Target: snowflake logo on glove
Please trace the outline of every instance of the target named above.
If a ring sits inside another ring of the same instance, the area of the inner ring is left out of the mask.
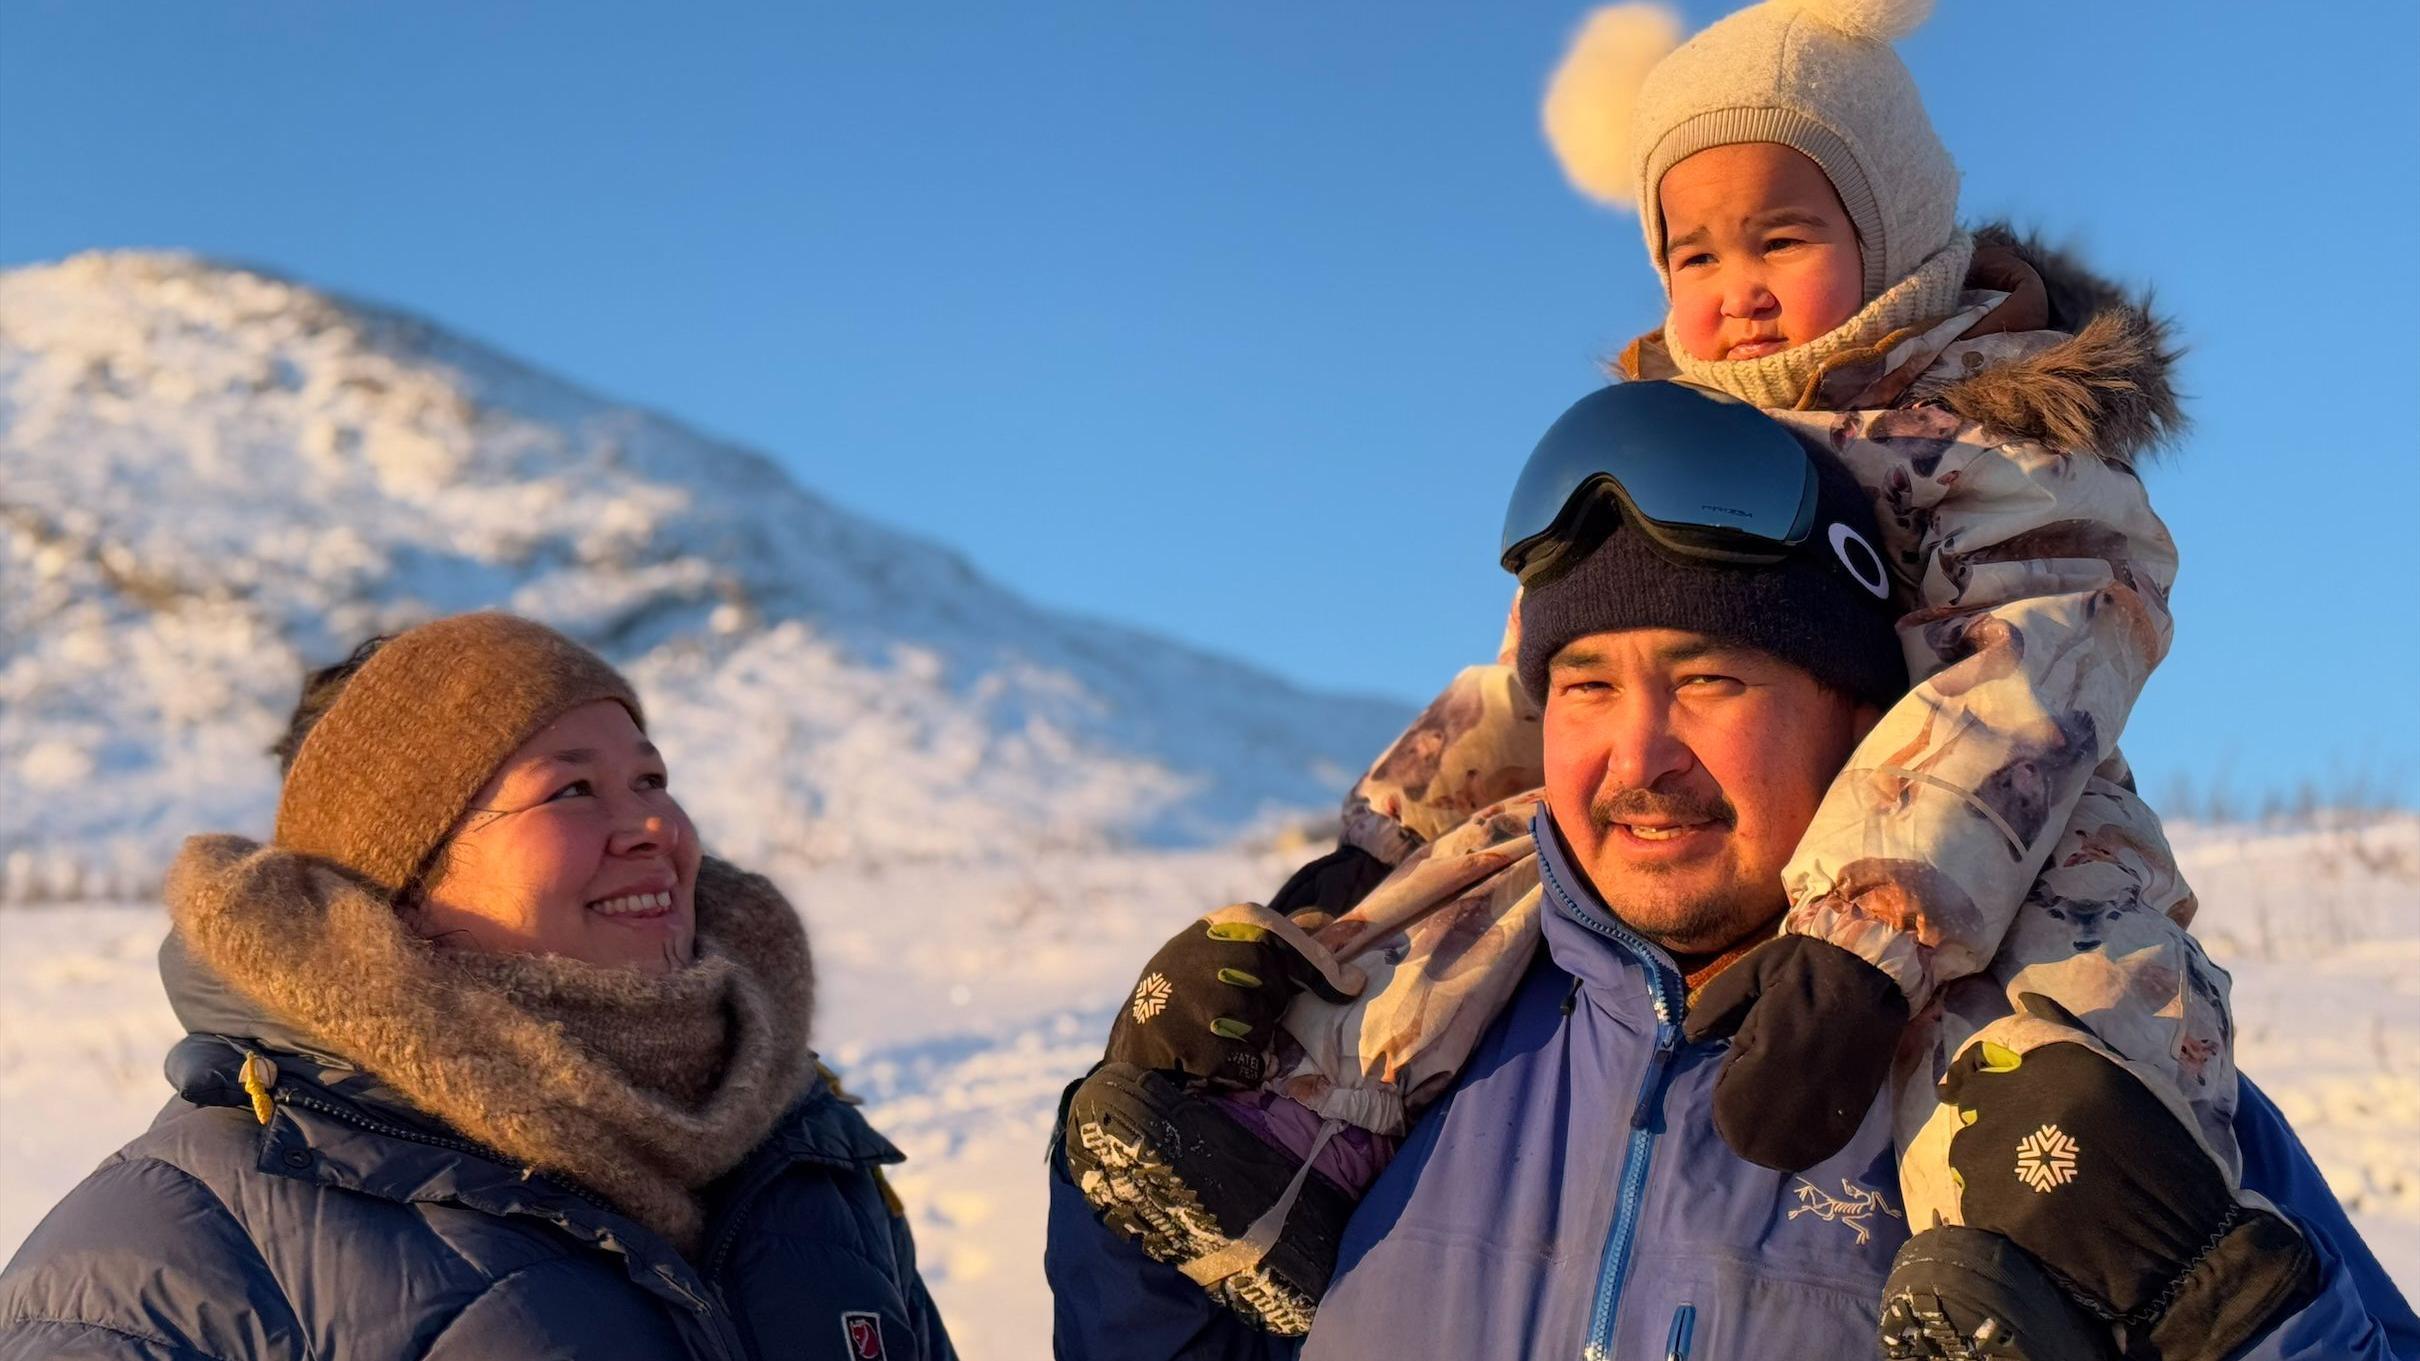
[[[1148,1023],[1165,1009],[1173,990],[1171,985],[1162,974],[1155,972],[1146,975],[1140,982],[1132,998],[1131,1013],[1136,1024]]]
[[[2018,1143],[2016,1173],[2020,1181],[2039,1193],[2046,1193],[2075,1179],[2080,1148],[2076,1141],[2052,1124],[2046,1124]]]

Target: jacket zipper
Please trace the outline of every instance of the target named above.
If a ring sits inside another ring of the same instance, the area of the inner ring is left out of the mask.
[[[454,1151],[498,1164],[494,1151],[469,1141],[428,1134],[374,1119],[354,1111],[298,1093],[272,1089],[272,1097],[276,1101],[313,1112],[378,1135]],[[729,1310],[718,1288],[702,1276],[699,1283],[712,1293],[710,1299],[681,1288],[695,1300],[721,1344],[737,1357],[747,1357],[747,1349],[727,1315]],[[613,1206],[570,1182],[524,1169],[525,1175],[544,1180],[548,1186],[558,1188],[607,1213],[620,1214]],[[727,1254],[732,1237],[727,1228],[717,1259]]]
[[[1656,1127],[1664,1083],[1679,1045],[1681,1019],[1686,1005],[1685,992],[1652,945],[1616,923],[1599,920],[1576,902],[1551,871],[1542,865],[1542,882],[1551,886],[1565,915],[1631,954],[1647,970],[1656,1021],[1655,1046],[1633,1110],[1613,1220],[1603,1247],[1587,1343],[1581,1361],[1608,1361],[1657,1132]]]
[[[349,1110],[305,1096],[281,1092],[275,1099],[286,1104],[313,1111],[363,1130],[389,1137],[447,1149],[505,1166],[492,1150],[471,1142],[422,1133],[372,1119]],[[524,1168],[524,1176],[542,1180],[550,1187],[562,1190],[607,1213],[620,1214],[613,1206],[571,1183]]]

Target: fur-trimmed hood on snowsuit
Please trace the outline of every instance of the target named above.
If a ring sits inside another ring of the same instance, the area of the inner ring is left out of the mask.
[[[1896,360],[1915,396],[2007,438],[2032,441],[2064,453],[2092,452],[2130,464],[2171,447],[2187,425],[2173,373],[2181,351],[2168,322],[2156,315],[2148,292],[2131,292],[2088,267],[2072,253],[1995,223],[1975,231],[1976,251],[1966,288],[2006,294],[1980,320]],[[1936,332],[1931,324],[1901,331],[1832,358],[1796,404],[1799,411],[1900,404],[1898,391],[1873,391],[1880,363],[1912,338]],[[1608,367],[1626,379],[1677,377],[1659,330],[1637,338]],[[1957,374],[1926,373],[1950,342],[1979,342],[1993,336],[2028,337],[2031,342]]]

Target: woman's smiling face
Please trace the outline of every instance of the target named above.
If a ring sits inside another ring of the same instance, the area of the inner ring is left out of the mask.
[[[607,699],[578,706],[522,745],[496,770],[440,854],[440,867],[413,910],[415,927],[424,935],[495,953],[559,955],[593,964],[662,973],[684,966],[694,955],[696,879],[701,856],[693,826],[669,791],[665,761],[622,705]]]

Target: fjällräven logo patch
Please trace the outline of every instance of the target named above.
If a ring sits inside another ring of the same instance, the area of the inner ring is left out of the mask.
[[[879,1314],[852,1310],[841,1315],[849,1351],[848,1355],[858,1361],[881,1361],[885,1356]]]

